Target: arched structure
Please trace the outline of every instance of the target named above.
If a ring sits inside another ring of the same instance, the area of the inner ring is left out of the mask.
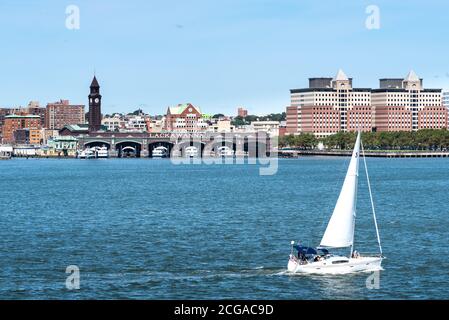
[[[172,142],[166,141],[155,141],[148,144],[148,155],[151,159],[153,156],[153,151],[155,148],[163,146],[163,147],[167,148],[168,152],[168,157],[170,157],[172,149],[173,149],[174,145]]]
[[[130,157],[134,157],[139,158],[141,155],[142,147],[141,143],[140,143],[136,141],[121,141],[115,145],[115,148],[117,152],[117,156],[120,158]]]
[[[101,140],[93,140],[95,141],[90,141],[85,143],[84,146],[85,148],[100,147],[106,147],[109,151],[111,148],[111,144],[109,142]]]

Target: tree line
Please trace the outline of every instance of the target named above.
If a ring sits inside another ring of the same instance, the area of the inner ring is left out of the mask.
[[[253,115],[249,115],[245,117],[238,116],[233,118],[232,125],[237,126],[249,125],[253,122],[258,121],[278,121],[278,122],[287,120],[286,119],[286,114],[287,113],[284,112],[280,113],[272,113],[268,115],[263,116]]]
[[[445,129],[424,129],[419,131],[409,132],[362,132],[362,139],[365,149],[370,150],[445,150],[449,149],[449,131]],[[345,150],[352,149],[356,138],[356,132],[342,132],[327,136],[323,138],[318,138],[309,133],[303,133],[299,135],[291,135],[279,137],[279,147],[283,148],[287,147],[305,149],[316,149],[321,142],[326,149],[338,149]]]

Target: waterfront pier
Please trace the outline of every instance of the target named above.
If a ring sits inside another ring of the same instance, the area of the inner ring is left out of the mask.
[[[365,156],[368,157],[393,158],[444,158],[449,157],[449,152],[433,151],[365,151]],[[322,150],[279,150],[279,157],[294,157],[317,156],[326,156],[343,157],[347,157],[351,156],[351,151],[341,150],[334,150],[330,151]]]

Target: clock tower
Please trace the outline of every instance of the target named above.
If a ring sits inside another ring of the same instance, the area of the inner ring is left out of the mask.
[[[89,103],[89,115],[88,119],[89,125],[89,132],[95,132],[101,130],[101,121],[102,117],[101,112],[101,100],[102,96],[100,94],[100,87],[97,80],[95,75],[90,86]]]

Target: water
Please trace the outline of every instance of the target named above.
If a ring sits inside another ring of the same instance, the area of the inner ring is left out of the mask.
[[[0,299],[227,299],[449,299],[448,254],[449,198],[449,159],[367,159],[386,259],[380,277],[380,289],[366,289],[367,274],[336,276],[292,276],[285,273],[291,240],[302,240],[304,244],[317,245],[337,199],[348,161],[341,158],[309,158],[279,161],[279,173],[274,176],[259,176],[259,167],[252,165],[172,165],[169,160],[130,159],[88,160],[17,159],[0,162]],[[374,229],[365,179],[361,177],[356,230],[356,250],[372,252],[377,250]],[[78,265],[81,273],[80,290],[70,291],[66,289],[66,268],[70,265]]]

